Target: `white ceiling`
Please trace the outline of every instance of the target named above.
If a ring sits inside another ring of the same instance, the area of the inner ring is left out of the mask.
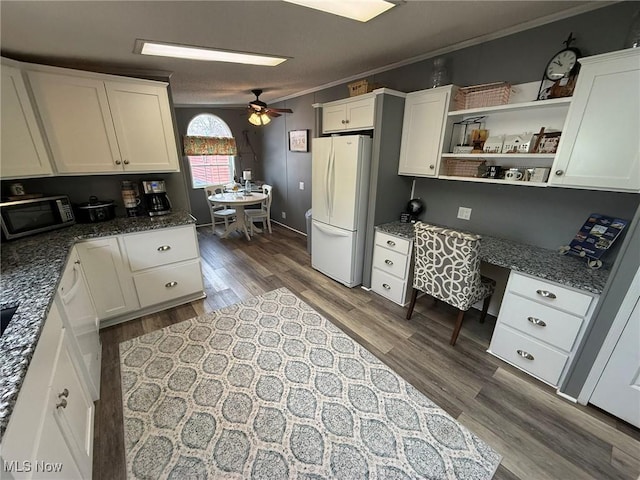
[[[268,102],[284,99],[328,85],[354,80],[391,65],[428,58],[463,45],[476,43],[604,6],[612,2],[577,1],[407,1],[365,24],[281,1],[5,1],[0,1],[1,29],[0,44],[3,56],[42,63],[123,72],[158,71],[169,72],[175,105],[244,105],[254,97],[249,90],[256,88],[264,89],[261,99]],[[134,44],[137,38],[292,57],[276,68],[151,57],[133,54]]]

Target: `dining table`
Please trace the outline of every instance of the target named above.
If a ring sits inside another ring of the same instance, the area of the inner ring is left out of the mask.
[[[256,192],[246,193],[242,191],[234,192],[215,193],[207,198],[213,204],[227,206],[236,210],[235,220],[229,224],[221,236],[221,238],[226,238],[232,233],[238,231],[243,232],[248,241],[251,239],[246,223],[244,211],[245,206],[262,203],[268,196],[261,192]],[[254,226],[254,231],[261,232],[261,230]]]

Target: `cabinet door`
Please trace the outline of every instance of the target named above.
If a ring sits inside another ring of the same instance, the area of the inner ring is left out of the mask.
[[[582,66],[552,172],[551,184],[618,191],[640,192],[640,143],[638,139],[640,126],[640,51],[630,49],[583,60]]]
[[[72,173],[115,172],[122,171],[120,154],[103,81],[95,79],[42,72],[28,72],[28,77],[33,90],[37,105],[52,152],[55,165],[59,173]]]
[[[76,368],[73,355],[68,342],[66,330],[63,329],[58,357],[55,365],[43,427],[43,433],[36,451],[36,459],[54,458],[54,452],[61,449],[62,445],[51,445],[61,437],[64,440],[64,446],[70,451],[81,476],[77,478],[90,478],[92,470],[94,407],[93,402]],[[42,475],[35,474],[32,478],[51,478],[51,473],[41,471]],[[65,475],[59,478],[73,478],[73,474],[69,475]],[[62,464],[63,472],[66,465]]]
[[[107,82],[105,86],[122,158],[123,169],[128,172],[159,171],[179,171],[179,166],[175,136],[166,87],[122,82]]]
[[[322,111],[323,129],[323,133],[327,133],[339,131],[343,131],[346,127],[346,106],[342,103],[337,105],[323,106]]]
[[[92,297],[99,319],[104,319],[120,315],[139,308],[138,301],[131,274],[124,263],[117,237],[109,237],[79,243],[77,247]]]
[[[29,98],[20,69],[2,64],[1,107],[1,132],[0,136],[2,161],[0,165],[0,174],[3,179],[14,177],[43,176],[52,174],[50,159]]]
[[[349,101],[346,105],[347,130],[359,130],[374,129],[374,113],[375,97],[370,97],[365,99]]]
[[[449,102],[450,90],[437,88],[435,89],[409,93],[406,98],[403,125],[400,157],[398,174],[403,175],[410,175],[426,177],[436,177],[439,167],[441,148],[441,140]]]
[[[94,307],[76,247],[74,247],[69,256],[65,270],[61,278],[56,297],[56,301],[61,308],[64,324],[70,334],[69,341],[77,351],[77,357],[83,361],[79,368],[84,376],[93,400],[98,400],[100,390],[101,346],[98,329],[99,324],[95,307]]]

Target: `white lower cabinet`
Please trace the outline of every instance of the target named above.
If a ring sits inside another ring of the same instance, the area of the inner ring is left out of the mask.
[[[77,245],[78,251],[88,283],[92,298],[100,320],[125,314],[139,308],[139,303],[135,291],[132,278],[126,262],[123,257],[117,237],[106,237],[82,242]]]
[[[398,304],[403,306],[408,303],[412,287],[412,250],[413,242],[409,239],[396,236],[380,231],[376,231],[374,239],[373,264],[371,286],[373,291]]]
[[[93,430],[95,408],[84,378],[78,368],[80,362],[69,342],[69,332],[64,328],[60,312],[54,302],[47,318],[2,441],[3,478],[6,473],[9,479],[89,479],[92,475]]]
[[[179,227],[161,229],[97,239],[79,243],[78,248],[80,257],[99,320],[105,325],[127,320],[146,313],[150,313],[150,309],[159,307],[168,308],[176,305],[178,300],[188,301],[204,296],[204,289],[196,231],[193,224]]]
[[[507,286],[489,349],[490,353],[547,383],[554,386],[558,386],[572,359],[597,302],[597,296],[516,272],[512,271]]]

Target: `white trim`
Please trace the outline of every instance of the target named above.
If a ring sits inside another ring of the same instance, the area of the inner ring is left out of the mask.
[[[307,234],[293,228],[289,226],[276,221],[272,219],[271,218],[271,222],[286,228],[290,230],[300,234],[306,237],[307,237]]]
[[[573,403],[577,403],[577,399],[574,398],[564,393],[559,390],[556,390],[556,394],[561,397]]]
[[[612,325],[599,352],[587,378],[578,396],[578,403],[586,405],[591,397],[609,359],[626,325],[629,320],[635,306],[640,300],[640,267],[636,273],[615,317]]]

